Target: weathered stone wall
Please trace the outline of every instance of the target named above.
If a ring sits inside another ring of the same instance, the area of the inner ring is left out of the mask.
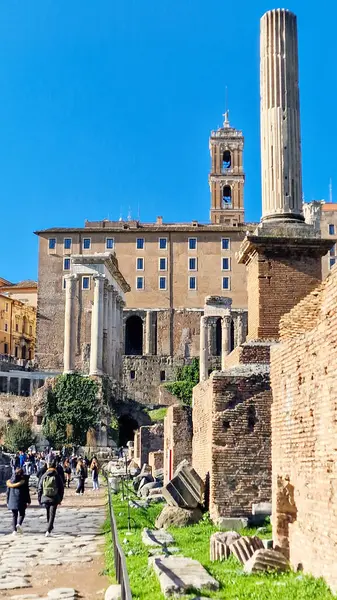
[[[192,461],[192,408],[185,406],[175,405],[169,407],[164,422],[164,482],[167,483],[178,465],[183,460],[187,460],[190,464]]]
[[[12,420],[27,419],[33,419],[33,414],[32,410],[33,408],[32,401],[31,397],[27,397],[12,395],[0,394],[0,421],[5,421],[7,422]]]
[[[209,506],[211,518],[215,520],[220,516],[247,516],[251,513],[252,503],[271,500],[271,444],[270,413],[271,395],[269,383],[269,365],[260,365],[240,365],[225,372],[216,372],[206,381],[194,388],[193,403],[193,466],[206,483],[209,476]]]
[[[140,447],[140,468],[144,463],[148,463],[149,457],[149,452],[154,452],[159,450],[163,450],[164,446],[164,427],[162,423],[149,426],[144,426],[140,427],[139,445]]]
[[[152,470],[153,475],[156,470],[163,469],[164,465],[164,452],[161,450],[159,450],[154,452],[150,452],[149,455],[148,463]]]
[[[337,590],[337,567],[336,558],[337,536],[337,480],[336,476],[337,454],[337,375],[336,371],[337,353],[337,268],[335,267],[321,286],[303,300],[289,313],[283,317],[280,324],[281,342],[271,351],[271,379],[273,395],[272,413],[273,507],[273,524],[274,540],[290,558],[292,564],[295,569],[300,565],[315,576],[323,576],[335,591]]]

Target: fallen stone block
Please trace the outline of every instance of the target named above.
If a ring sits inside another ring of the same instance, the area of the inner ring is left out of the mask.
[[[155,525],[158,529],[164,528],[165,529],[171,526],[179,527],[183,527],[194,524],[198,522],[202,519],[202,513],[199,508],[191,509],[185,509],[166,505],[156,520]]]
[[[187,460],[183,460],[177,467],[174,474],[175,478],[179,476],[183,479],[186,486],[195,498],[200,505],[203,501],[204,489],[204,483],[203,481],[193,467],[189,464]]]
[[[184,485],[184,484],[178,477],[174,477],[171,481],[168,482],[166,486],[163,486],[162,493],[166,500],[169,505],[181,508],[195,508],[198,506],[198,502],[190,492]]]
[[[168,546],[174,542],[174,538],[168,532],[163,529],[155,530],[151,530],[147,528],[144,528],[142,534],[142,542],[147,546]]]
[[[259,503],[253,503],[252,506],[252,515],[257,515],[262,514],[267,516],[271,516],[272,512],[272,503],[270,502],[261,502]]]
[[[75,598],[77,594],[75,589],[71,588],[54,588],[47,593],[48,598],[50,598],[50,600],[60,600],[62,599],[67,600],[70,598]]]
[[[161,487],[160,483],[156,482],[149,482],[151,483],[147,483],[144,485],[139,487],[138,494],[136,494],[140,497],[147,497],[149,494],[150,490],[155,489],[161,489]]]
[[[248,527],[248,520],[247,518],[229,517],[219,517],[217,520],[217,525],[218,525],[220,529],[224,529],[229,530],[238,531],[244,528]]]
[[[117,584],[115,585],[110,585],[108,589],[107,589],[105,593],[104,600],[121,600],[122,597],[121,592],[121,585]]]
[[[243,536],[231,544],[231,551],[242,564],[244,564],[252,557],[256,550],[265,548],[261,539],[257,537],[253,537]]]
[[[132,508],[137,508],[135,509],[143,508],[143,509],[148,507],[148,503],[147,500],[142,500],[136,501],[130,500],[129,502],[129,506]]]
[[[217,561],[221,561],[226,559],[230,557],[231,552],[230,545],[235,541],[241,537],[237,532],[231,531],[229,532],[217,532],[213,534],[210,539],[210,559],[212,562]]]
[[[283,572],[288,571],[290,567],[288,560],[281,553],[274,550],[260,549],[255,551],[255,552],[251,557],[246,563],[244,567],[244,571],[249,574],[254,573],[266,572],[270,571]]]
[[[153,503],[151,504],[158,503],[166,502],[166,501],[163,495],[155,495],[153,496],[148,496],[147,498],[148,502]]]
[[[162,488],[160,485],[159,487],[151,488],[149,491],[149,497],[152,497],[158,495],[162,495]]]
[[[168,557],[153,557],[149,558],[149,565],[152,566],[159,580],[161,590],[165,597],[169,597],[176,594],[182,594],[186,593],[190,590],[219,590],[219,583],[212,577],[208,573],[198,561],[188,558],[182,557],[170,556]]]

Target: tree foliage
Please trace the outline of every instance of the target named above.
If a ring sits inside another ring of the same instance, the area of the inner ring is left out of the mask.
[[[23,421],[15,421],[7,427],[4,438],[4,444],[8,451],[12,452],[16,452],[20,450],[27,450],[35,441],[35,436],[32,431],[31,426],[27,422]]]
[[[88,431],[96,426],[98,422],[98,414],[97,397],[98,385],[92,378],[76,374],[68,374],[57,377],[55,385],[49,390],[45,404],[43,424],[43,432],[54,448],[59,448],[66,444],[77,445],[84,445],[86,442],[86,436]]]
[[[183,404],[187,405],[191,405],[192,399],[193,387],[198,384],[199,380],[199,360],[195,357],[190,364],[177,369],[176,378],[174,382],[165,384],[165,386],[172,394],[176,396],[181,400]]]

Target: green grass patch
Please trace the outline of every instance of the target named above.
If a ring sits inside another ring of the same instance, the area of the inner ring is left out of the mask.
[[[157,423],[155,422],[160,422],[164,421],[164,419],[167,413],[167,407],[161,407],[161,408],[150,410],[148,412],[152,422]]]
[[[333,600],[333,596],[322,579],[317,579],[297,573],[258,575],[245,575],[241,564],[232,556],[228,561],[211,563],[209,559],[209,540],[212,533],[218,530],[210,521],[207,514],[199,524],[183,528],[169,528],[175,540],[175,545],[179,547],[183,555],[198,560],[220,584],[220,589],[216,592],[203,591],[202,596],[222,600]],[[132,533],[128,536],[127,501],[122,499],[121,495],[113,496],[113,505],[119,533],[119,538],[125,553],[132,592],[133,600],[164,600],[158,581],[152,569],[148,568],[148,548],[141,543],[141,532],[144,527],[154,527],[155,519],[162,509],[163,504],[155,504],[146,509],[130,508]],[[113,575],[113,564],[108,549],[106,554],[107,558],[107,575]],[[266,531],[260,537],[271,538],[271,526],[267,525]],[[256,529],[245,529],[241,533],[247,535],[256,535]],[[195,592],[183,597],[190,600],[196,596]]]

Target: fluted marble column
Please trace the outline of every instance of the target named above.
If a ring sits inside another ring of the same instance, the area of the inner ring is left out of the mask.
[[[145,330],[145,354],[150,356],[153,352],[152,351],[152,311],[148,310],[146,311]]]
[[[116,302],[118,293],[114,288],[111,292],[111,341],[112,371],[112,376],[116,378],[116,370],[117,342],[116,324],[117,314],[117,309]]]
[[[103,300],[103,349],[102,353],[103,371],[105,374],[109,374],[109,370],[108,362],[109,364],[108,349],[108,336],[109,318],[108,295],[108,287],[106,283],[104,287]]]
[[[221,361],[221,365],[222,370],[225,370],[225,360],[230,352],[230,340],[231,316],[224,316],[221,321],[222,329],[222,342]]]
[[[243,319],[243,315],[239,313],[237,316],[236,324],[237,326],[237,345],[240,346],[245,340],[244,323]]]
[[[76,285],[77,285],[77,275],[70,274],[65,276],[66,287],[65,292],[65,311],[64,334],[64,373],[72,373],[75,369],[75,348],[76,334],[75,311]]]
[[[262,193],[262,220],[275,219],[303,220],[302,211],[301,141],[300,136],[300,111],[299,102],[297,20],[294,14],[284,8],[268,11],[261,19],[260,53],[261,129]]]
[[[208,379],[208,316],[202,316],[200,320],[200,361],[199,365],[200,373],[200,381],[204,381]]]
[[[91,329],[90,369],[90,375],[98,375],[102,374],[103,366],[103,324],[104,302],[104,289],[105,275],[98,275],[94,276],[94,301],[92,310]]]

